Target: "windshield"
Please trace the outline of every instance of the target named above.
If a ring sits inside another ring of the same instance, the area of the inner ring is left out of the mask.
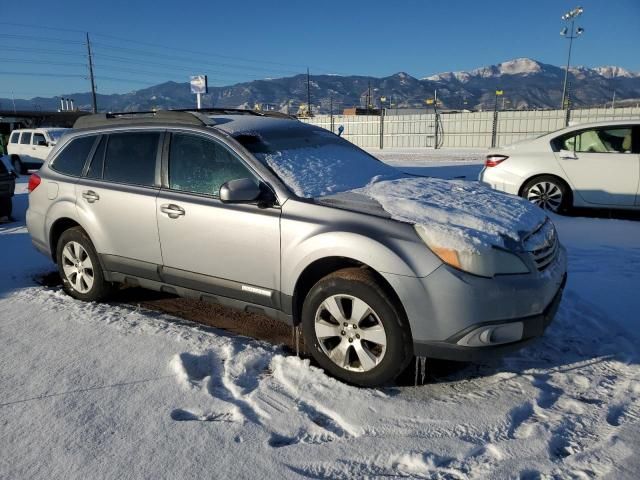
[[[363,187],[375,180],[398,178],[404,176],[400,171],[379,161],[367,153],[327,130],[305,126],[301,128],[273,129],[257,132],[238,132],[233,136],[256,157],[278,175],[281,180],[297,195],[301,197],[312,198],[324,196]]]

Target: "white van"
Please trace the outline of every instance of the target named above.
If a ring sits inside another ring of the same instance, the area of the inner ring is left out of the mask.
[[[62,128],[37,128],[35,129],[24,129],[14,130],[11,134],[7,150],[15,171],[21,174],[26,173],[28,169],[39,169],[47,157],[49,153],[60,138],[68,129]]]

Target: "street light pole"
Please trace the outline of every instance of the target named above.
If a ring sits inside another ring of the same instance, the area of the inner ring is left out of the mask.
[[[579,27],[574,31],[575,18],[583,13],[583,7],[576,7],[576,8],[568,12],[560,18],[565,21],[571,20],[570,29],[564,27],[559,34],[569,39],[569,45],[567,61],[564,78],[560,109],[563,109],[567,107],[567,86],[573,40],[579,36],[584,32],[584,28]]]

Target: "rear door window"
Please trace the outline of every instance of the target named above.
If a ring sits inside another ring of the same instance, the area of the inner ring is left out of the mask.
[[[65,174],[75,176],[80,176],[84,167],[86,161],[97,137],[94,135],[74,139],[57,155],[51,166],[53,170]]]
[[[562,140],[561,149],[573,151],[580,153],[632,153],[632,127],[623,126],[617,127],[597,128],[581,131],[566,137]]]
[[[32,133],[30,132],[22,132],[20,140],[20,144],[30,144],[31,142]]]
[[[118,133],[109,135],[104,159],[103,178],[110,181],[145,186],[154,186],[156,182],[156,164],[159,141],[161,136],[160,132],[133,132],[131,133]]]

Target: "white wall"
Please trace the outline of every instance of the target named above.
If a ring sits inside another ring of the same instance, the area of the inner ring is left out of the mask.
[[[496,146],[502,146],[559,129],[565,126],[566,110],[541,110],[539,111],[506,111],[498,112],[496,135]],[[465,113],[446,113],[440,114],[442,130],[442,147],[477,148],[489,148],[491,144],[494,111]],[[435,114],[415,114],[411,115],[390,115],[384,117],[384,148],[404,148],[433,147],[434,143],[435,121]],[[354,116],[334,115],[334,129],[336,133],[340,124],[344,126],[343,137],[359,146],[367,148],[375,148],[380,146],[380,116]],[[617,119],[640,119],[640,108],[636,107],[614,108],[596,108],[571,110],[570,124]],[[331,130],[330,115],[320,115],[309,119],[300,120]]]

